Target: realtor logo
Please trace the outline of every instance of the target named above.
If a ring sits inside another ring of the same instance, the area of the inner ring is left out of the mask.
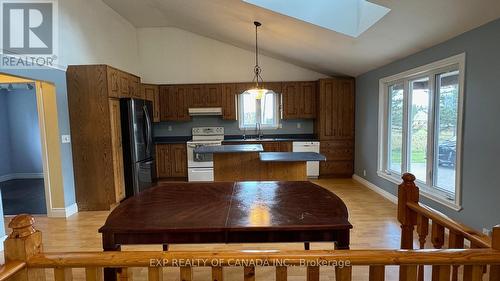
[[[2,25],[1,29],[2,47],[2,66],[13,67],[51,66],[56,57],[56,22],[57,2],[53,1],[14,1],[1,1],[1,7]]]

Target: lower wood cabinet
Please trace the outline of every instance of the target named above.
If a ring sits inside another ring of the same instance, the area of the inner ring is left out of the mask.
[[[338,140],[334,141],[320,141],[320,153],[324,155],[328,160],[320,163],[320,176],[325,177],[351,177],[354,171],[354,144],[353,140]]]
[[[177,144],[157,144],[156,147],[157,178],[161,179],[178,179],[187,177],[187,151],[186,144],[182,143]]]

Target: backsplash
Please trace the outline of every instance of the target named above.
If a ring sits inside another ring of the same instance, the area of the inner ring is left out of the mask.
[[[191,129],[194,127],[198,127],[221,126],[225,128],[225,135],[242,135],[243,131],[239,129],[237,121],[228,120],[224,120],[216,116],[194,116],[191,121],[185,122],[163,122],[154,124],[154,133],[155,137],[174,136],[191,136]],[[263,130],[264,135],[269,134],[313,134],[314,130],[314,120],[303,119],[301,120],[281,120],[282,128],[274,130]],[[254,134],[255,130],[247,130],[247,134]],[[169,132],[169,125],[171,130]]]

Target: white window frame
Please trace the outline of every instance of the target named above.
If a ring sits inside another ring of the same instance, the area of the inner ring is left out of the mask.
[[[280,94],[273,91],[268,91],[273,93],[274,99],[275,108],[274,113],[274,118],[275,122],[271,125],[261,124],[261,130],[275,130],[280,128],[281,118],[281,99]],[[243,106],[243,98],[240,97],[246,92],[237,95],[237,100],[238,108],[237,106],[238,117],[239,129],[242,130],[256,129],[256,124],[248,126],[243,124],[243,113],[244,115]],[[260,114],[257,115],[260,116]]]
[[[455,197],[450,199],[448,194],[430,186],[418,179],[416,184],[419,186],[421,195],[439,203],[456,211],[461,210],[461,190],[462,156],[463,120],[463,106],[465,90],[465,63],[466,57],[465,52],[457,55],[378,80],[379,82],[379,109],[378,132],[378,159],[377,172],[378,176],[397,184],[401,184],[401,175],[390,172],[386,169],[388,161],[388,129],[389,131],[388,115],[389,95],[388,91],[389,85],[404,81],[404,90],[407,96],[404,100],[403,105],[403,134],[402,163],[403,167],[407,167],[406,158],[408,144],[404,142],[407,140],[408,128],[409,89],[407,81],[413,79],[427,75],[430,79],[431,112],[429,114],[429,126],[428,135],[429,143],[435,143],[434,135],[435,115],[435,110],[434,106],[436,86],[435,79],[436,75],[442,73],[447,70],[458,69],[459,73],[459,90],[457,115],[457,134],[455,176]],[[434,155],[435,145],[428,147],[427,156],[427,177],[426,181],[433,185]]]

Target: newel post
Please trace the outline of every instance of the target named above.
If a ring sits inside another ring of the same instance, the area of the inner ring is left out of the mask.
[[[414,175],[410,173],[406,173],[402,175],[403,182],[398,187],[398,219],[401,224],[402,231],[401,234],[401,249],[413,249],[413,235],[414,227],[417,223],[417,214],[406,206],[408,202],[418,202],[419,198],[419,190],[414,181],[416,179]]]
[[[492,233],[492,249],[500,251],[500,225],[498,225],[493,228]],[[500,280],[500,265],[492,265],[490,269],[490,280],[492,281],[496,280]]]
[[[20,214],[13,218],[7,226],[12,229],[12,232],[4,242],[5,258],[6,262],[11,261],[26,261],[33,256],[42,252],[42,233],[34,228],[34,219],[31,215],[25,214]],[[35,280],[45,281],[45,271],[41,269],[24,268],[12,278],[12,280],[19,281],[30,281]]]

